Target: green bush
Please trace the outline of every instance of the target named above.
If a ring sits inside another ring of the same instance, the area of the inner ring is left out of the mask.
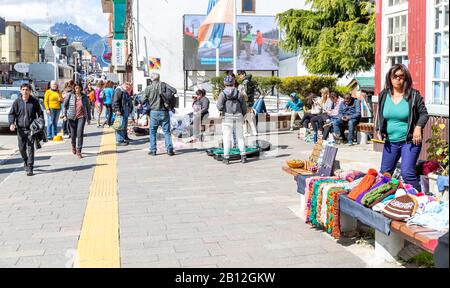
[[[351,93],[352,90],[351,87],[337,85],[334,89],[334,93],[335,91],[338,95],[343,96],[344,94]]]
[[[210,81],[212,88],[212,93],[215,100],[217,100],[219,96],[220,91],[221,91],[225,88],[224,83],[224,76],[215,76],[217,77],[212,77],[211,76]]]
[[[282,94],[289,95],[293,92],[296,92],[303,101],[309,93],[313,93],[319,96],[321,88],[328,87],[332,92],[335,88],[337,79],[335,77],[327,76],[296,76],[292,77],[281,78],[282,83],[279,86],[279,90]]]
[[[270,94],[271,94],[272,90],[279,87],[280,84],[281,86],[282,80],[278,77],[273,76],[271,77],[253,77],[253,81],[255,81],[258,89],[264,97]]]

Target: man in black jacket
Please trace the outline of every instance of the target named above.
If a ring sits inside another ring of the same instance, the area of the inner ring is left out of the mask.
[[[39,103],[34,97],[31,97],[31,86],[28,84],[22,84],[20,89],[22,97],[15,100],[12,105],[9,115],[10,131],[17,131],[19,149],[24,162],[24,166],[28,176],[33,176],[34,156],[34,138],[29,127],[35,119],[39,118],[44,122],[44,115]]]
[[[121,86],[116,88],[114,94],[112,104],[112,109],[117,116],[122,116],[124,121],[124,129],[120,130],[116,130],[116,146],[127,146],[132,139],[129,138],[127,133],[128,127],[128,119],[132,109],[132,103],[131,98],[128,92],[131,90],[131,84],[127,82]]]

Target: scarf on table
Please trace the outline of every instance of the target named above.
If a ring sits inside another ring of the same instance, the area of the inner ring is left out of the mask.
[[[385,184],[381,185],[365,195],[361,200],[361,204],[365,205],[366,206],[374,205],[378,203],[383,199],[396,192],[398,185],[398,180],[394,178],[392,180]]]
[[[353,200],[356,200],[359,195],[364,192],[365,192],[370,189],[374,183],[378,174],[378,172],[374,169],[369,169],[367,175],[363,177],[363,180],[349,193],[348,197]]]

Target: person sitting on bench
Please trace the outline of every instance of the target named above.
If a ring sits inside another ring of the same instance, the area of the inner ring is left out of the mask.
[[[339,140],[344,138],[344,127],[348,124],[348,137],[347,142],[349,146],[353,145],[353,139],[354,133],[356,126],[359,122],[361,117],[361,111],[360,104],[359,100],[355,99],[349,94],[345,94],[343,103],[341,103],[337,119],[333,124],[334,136],[337,143]]]

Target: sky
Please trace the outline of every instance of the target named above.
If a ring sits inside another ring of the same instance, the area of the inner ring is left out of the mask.
[[[102,13],[101,0],[0,0],[0,16],[6,19],[6,21],[21,21],[37,32],[40,33],[47,31],[54,24],[58,22],[68,22],[77,25],[90,34],[96,33],[105,37],[108,33],[108,15]]]

